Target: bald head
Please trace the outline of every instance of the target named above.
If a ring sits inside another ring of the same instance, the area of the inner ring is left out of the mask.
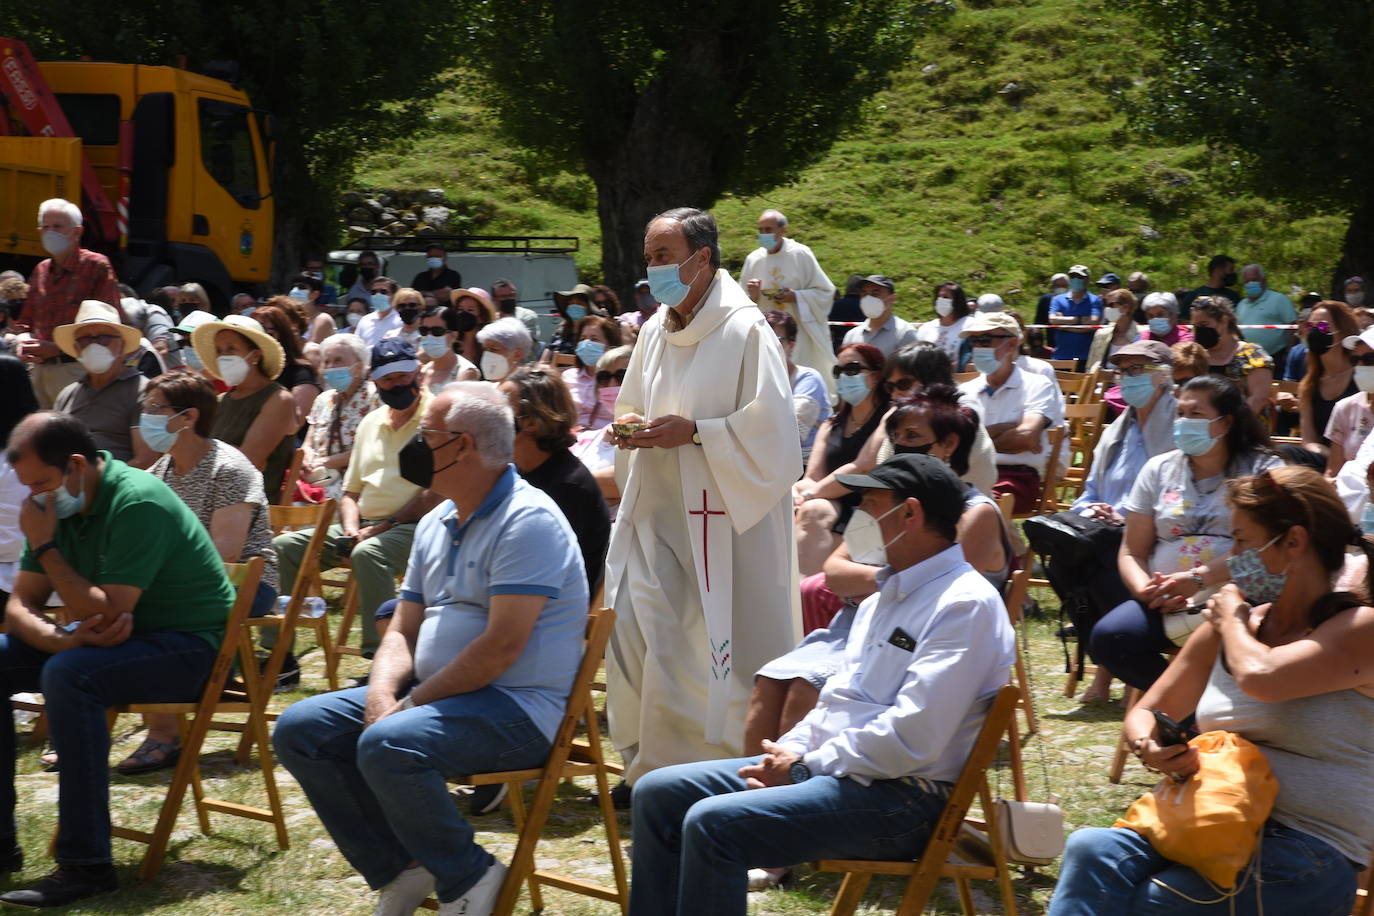
[[[43,464],[58,468],[65,467],[73,456],[80,456],[92,462],[96,459],[98,450],[94,439],[85,424],[72,415],[56,411],[39,411],[21,420],[12,431],[7,447],[7,460],[14,466],[27,457],[36,459]]]

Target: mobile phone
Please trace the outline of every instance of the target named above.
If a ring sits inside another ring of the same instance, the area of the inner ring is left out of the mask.
[[[1177,722],[1157,709],[1150,710],[1156,719],[1157,743],[1160,747],[1167,747],[1175,745],[1187,745],[1187,739],[1183,729]]]
[[[357,543],[357,538],[348,536],[342,536],[334,540],[333,546],[335,554],[342,557],[349,557]]]

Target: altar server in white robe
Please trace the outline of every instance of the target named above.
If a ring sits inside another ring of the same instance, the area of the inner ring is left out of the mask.
[[[608,551],[605,599],[618,615],[607,658],[608,714],[612,741],[626,761],[626,780],[632,785],[642,774],[665,765],[741,756],[745,715],[754,672],[764,663],[790,649],[800,636],[800,607],[790,488],[802,470],[785,357],[762,313],[720,266],[717,227],[709,213],[682,207],[654,217],[646,231],[645,251],[652,294],[666,306],[643,325],[615,407],[618,422],[648,422],[647,428],[614,438],[618,446],[617,476],[622,496]]]
[[[835,394],[833,370],[835,359],[828,319],[834,300],[835,287],[821,268],[811,249],[787,236],[788,219],[778,210],[763,211],[759,219],[759,246],[746,257],[739,279],[749,297],[765,311],[776,308],[790,313],[798,323],[799,331],[793,354],[794,364],[807,366],[817,371],[825,382],[832,400]]]

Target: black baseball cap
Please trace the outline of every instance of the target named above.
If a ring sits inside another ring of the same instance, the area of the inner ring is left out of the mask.
[[[864,278],[864,282],[869,283],[887,288],[891,292],[895,292],[895,283],[891,278],[884,275],[870,275]]]
[[[836,475],[836,480],[850,490],[881,489],[891,490],[899,499],[916,498],[928,516],[951,524],[957,522],[964,509],[966,486],[945,462],[932,456],[918,453],[901,453],[893,456],[866,475]]]

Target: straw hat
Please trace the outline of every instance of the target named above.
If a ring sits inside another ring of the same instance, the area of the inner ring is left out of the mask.
[[[206,371],[219,379],[215,338],[220,331],[231,330],[241,334],[262,352],[261,371],[270,379],[276,379],[284,368],[285,354],[279,343],[265,332],[261,324],[253,318],[240,315],[229,315],[222,320],[203,322],[191,332],[191,343]]]
[[[62,352],[74,358],[80,356],[75,341],[78,331],[87,331],[105,325],[118,333],[124,342],[123,353],[126,356],[138,350],[142,336],[138,330],[122,323],[120,313],[114,306],[98,300],[86,300],[81,303],[73,323],[54,327],[53,340]]]

